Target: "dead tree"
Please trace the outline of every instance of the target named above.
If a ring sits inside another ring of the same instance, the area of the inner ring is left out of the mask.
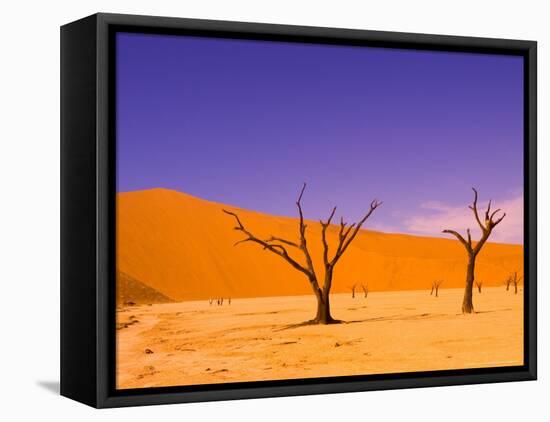
[[[478,290],[478,293],[481,293],[482,291],[482,286],[483,282],[481,281],[476,281],[475,283]]]
[[[355,284],[349,287],[351,291],[352,296],[351,294],[352,299],[356,298],[355,297],[355,293],[357,285]]]
[[[368,290],[368,286],[363,284],[361,284],[362,289],[364,293],[364,298],[367,298],[369,292]]]
[[[508,276],[504,283],[506,286],[506,291],[509,291],[510,286],[512,283],[512,276]]]
[[[430,294],[432,295],[435,291],[435,297],[439,297],[438,296],[439,287],[442,285],[443,281],[443,280],[435,280],[432,284],[432,290]]]
[[[209,300],[209,305],[212,305],[213,301],[213,300],[211,297]]]
[[[323,252],[324,279],[321,287],[307,244],[306,232],[307,226],[304,221],[301,200],[306,187],[304,183],[296,203],[299,215],[299,242],[272,236],[264,240],[258,237],[245,227],[236,213],[224,209],[223,212],[234,217],[237,225],[233,228],[247,236],[234,244],[236,245],[246,242],[256,243],[266,250],[280,257],[296,270],[302,273],[307,279],[317,300],[317,310],[315,318],[307,322],[313,324],[328,324],[341,322],[332,317],[330,311],[330,294],[335,266],[353,241],[364,223],[381,204],[378,200],[373,200],[368,211],[359,222],[348,225],[341,217],[338,235],[338,243],[332,257],[329,257],[329,247],[326,232],[331,223],[336,211],[335,206],[326,221],[320,221]],[[298,261],[289,254],[289,248],[294,248],[302,253],[305,264]]]
[[[477,205],[478,194],[476,189],[472,188],[474,195],[474,202],[469,207],[473,212],[475,219],[481,229],[482,235],[479,241],[474,246],[471,236],[470,229],[467,229],[467,240],[461,234],[456,231],[447,229],[442,231],[455,236],[465,248],[468,256],[468,261],[466,271],[466,282],[462,308],[462,313],[470,313],[474,312],[472,297],[472,292],[474,280],[475,268],[475,263],[477,256],[486,242],[489,238],[494,228],[503,220],[506,215],[504,212],[497,220],[493,219],[500,210],[499,208],[491,213],[491,201],[489,201],[485,216],[483,223],[479,216]]]
[[[433,282],[432,283],[431,288],[430,295],[433,295],[435,288],[435,286]]]
[[[518,277],[517,271],[516,273],[515,271],[514,274],[511,278],[510,276],[511,282],[514,286],[514,293],[517,294],[518,292],[518,286],[520,282],[522,277]]]

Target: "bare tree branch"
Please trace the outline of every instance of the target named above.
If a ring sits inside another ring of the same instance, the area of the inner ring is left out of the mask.
[[[356,223],[352,223],[347,229],[344,233],[344,240],[346,239],[351,231],[356,225]]]
[[[478,224],[482,231],[485,231],[485,227],[484,225],[481,221],[478,212],[477,205],[478,197],[478,193],[476,189],[472,187],[472,189],[474,193],[474,197],[473,204],[468,207],[473,211],[476,220]]]
[[[493,220],[494,216],[500,211],[502,210],[500,208],[494,211],[493,212],[490,216],[489,220]]]
[[[461,234],[456,231],[448,229],[446,229],[442,231],[442,233],[446,233],[454,235],[468,250],[471,250],[472,249],[469,243],[465,240]]]
[[[473,205],[469,206],[469,207],[474,213],[475,218],[484,235],[488,230],[489,232],[502,221],[506,214],[504,213],[499,219],[495,221],[494,219],[498,212],[502,211],[500,208],[496,210],[491,213],[492,200],[489,200],[487,208],[485,212],[485,221],[484,223],[480,220],[477,207],[478,194],[476,188],[471,188],[474,192],[474,198]]]
[[[238,241],[233,244],[233,246],[236,246],[242,243],[244,243],[252,240],[248,238],[244,239]]]
[[[288,255],[288,253],[285,247],[279,244],[269,244],[274,248],[278,248],[280,250],[284,253]],[[263,250],[268,248],[264,246]]]
[[[347,225],[348,224],[344,222],[343,217],[342,216],[340,220],[340,224],[339,237],[341,242],[344,235],[344,232],[345,228]]]
[[[323,251],[323,260],[325,267],[328,267],[330,264],[328,257],[329,248],[328,243],[326,237],[326,231],[329,226],[336,211],[336,207],[334,207],[329,217],[326,222],[321,221],[320,219],[320,223],[322,227],[322,232],[321,230],[322,235]]]
[[[300,193],[297,201],[298,204],[301,203],[301,200],[306,187],[306,183],[304,182]]]
[[[305,181],[300,193],[296,203],[299,213],[299,223],[300,243],[299,247],[302,251],[306,260],[306,263],[309,271],[312,275],[312,279],[316,280],[316,276],[314,267],[312,259],[309,250],[307,246],[306,231],[307,226],[304,222],[303,211],[301,205],[301,200],[304,193],[306,186]],[[318,288],[317,282],[315,280],[316,287]]]
[[[382,203],[375,199],[371,202],[369,211],[365,215],[359,222],[355,225],[350,226],[350,230],[354,226],[353,230],[349,236],[346,233],[346,237],[342,238],[336,253],[329,265],[334,266],[341,257],[346,250],[354,239],[364,223],[371,215]]]
[[[503,214],[500,218],[495,221],[494,220],[493,222],[491,217],[492,224],[491,222],[492,227],[494,227],[500,223],[504,218],[506,215],[506,213],[503,213]]]
[[[300,248],[300,246],[294,242],[278,237],[272,236],[264,241],[268,242],[268,243],[277,241],[297,248]]]
[[[490,199],[488,203],[488,205],[487,209],[485,213],[485,217],[486,223],[486,225],[489,220],[490,220],[489,215],[491,207],[492,200]]]
[[[472,244],[470,229],[467,230],[467,242],[458,232],[451,230],[443,230],[443,232],[453,234],[465,246],[469,253],[477,255],[491,234],[493,228],[501,222],[506,215],[505,212],[500,218],[495,221],[494,218],[497,213],[501,211],[499,208],[491,213],[492,200],[489,201],[485,214],[485,224],[480,220],[477,206],[478,198],[478,191],[473,187],[474,197],[473,204],[468,207],[473,211],[476,220],[482,231],[482,236],[474,248]]]
[[[237,214],[233,212],[223,209],[223,212],[234,217],[237,223],[237,225],[234,229],[242,232],[248,237],[236,243],[235,245],[249,241],[252,242],[257,243],[264,247],[264,249],[268,250],[284,259],[294,267],[294,268],[308,276],[309,279],[313,276],[306,267],[305,268],[292,258],[289,255],[286,249],[281,245],[276,245],[272,244],[260,239],[253,234],[245,228]]]

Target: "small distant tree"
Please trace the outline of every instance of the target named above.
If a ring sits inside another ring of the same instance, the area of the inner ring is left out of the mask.
[[[468,206],[473,212],[476,221],[482,231],[482,235],[478,242],[474,245],[471,236],[470,229],[467,229],[467,238],[464,238],[461,234],[454,230],[445,229],[442,233],[448,233],[455,236],[465,248],[468,256],[468,261],[466,269],[466,279],[464,296],[462,306],[462,313],[473,313],[474,309],[472,297],[475,269],[475,264],[477,256],[489,238],[493,230],[504,218],[507,215],[504,213],[495,220],[496,215],[500,212],[500,208],[491,213],[491,201],[489,201],[487,209],[485,212],[485,217],[483,223],[480,217],[477,206],[478,194],[475,188],[472,188],[474,195],[473,205]]]
[[[209,305],[212,305],[214,299],[212,298],[210,298],[209,301]]]
[[[483,282],[481,281],[476,281],[475,283],[478,290],[478,293],[481,293],[482,292],[482,288]]]
[[[355,298],[355,293],[357,285],[355,284],[354,284],[348,288],[351,290],[351,297],[354,298]]]
[[[516,272],[514,272],[513,276],[510,277],[511,281],[511,282],[514,286],[514,293],[517,294],[518,292],[518,286],[522,278],[523,277],[518,276],[517,270]]]
[[[504,284],[506,287],[506,291],[509,291],[510,286],[512,283],[512,276],[508,276],[505,281]]]
[[[367,285],[363,284],[361,284],[361,287],[364,293],[364,298],[367,298],[369,292],[368,287]]]
[[[435,291],[435,297],[438,297],[438,293],[439,289],[443,282],[443,280],[435,280],[432,284],[432,290],[430,294],[432,295]]]

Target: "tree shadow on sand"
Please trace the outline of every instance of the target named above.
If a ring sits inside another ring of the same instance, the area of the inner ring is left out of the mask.
[[[375,317],[350,320],[335,320],[330,324],[346,324],[367,323],[374,322],[397,321],[404,321],[425,320],[444,317],[455,317],[465,315],[461,313],[453,314],[443,314],[421,313],[422,314],[406,315],[398,314],[380,317]],[[272,331],[276,332],[294,329],[314,325],[320,325],[314,320],[309,320],[300,323],[290,324],[275,329]],[[475,311],[475,314],[480,314],[500,312],[512,311],[512,308],[505,308],[501,309],[479,311]]]
[[[314,320],[309,320],[298,323],[285,325],[280,328],[275,329],[272,331],[276,332],[303,327],[308,326],[323,326],[330,325],[343,324],[347,323],[347,321],[337,320],[338,319],[333,319],[329,322],[325,324],[319,324],[318,320],[312,319]]]
[[[499,312],[512,311],[512,308],[506,308],[502,309],[489,310],[483,311],[476,311],[473,313],[478,314],[490,313]],[[460,315],[462,314],[457,314]]]
[[[448,316],[451,316],[448,314],[439,314],[421,313],[423,314],[407,315],[403,315],[399,314],[381,317],[376,317],[360,319],[350,320],[336,320],[336,324],[347,324],[366,323],[373,322],[396,321],[406,321],[417,320],[430,319]],[[286,325],[273,331],[281,331],[303,327],[311,325],[319,325],[314,322],[310,321],[306,321],[299,323]],[[486,312],[492,312],[491,310]]]

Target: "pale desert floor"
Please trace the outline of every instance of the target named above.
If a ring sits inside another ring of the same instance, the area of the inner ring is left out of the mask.
[[[475,314],[465,316],[460,313],[463,289],[442,289],[437,299],[426,291],[371,292],[365,300],[361,292],[353,300],[350,294],[333,294],[331,298],[333,316],[347,322],[338,325],[292,326],[313,317],[316,302],[313,296],[276,297],[249,299],[233,299],[231,305],[217,306],[201,301],[127,307],[117,311],[117,388],[131,388],[335,376],[523,365],[523,294],[495,287],[484,288],[482,294],[474,293]]]

